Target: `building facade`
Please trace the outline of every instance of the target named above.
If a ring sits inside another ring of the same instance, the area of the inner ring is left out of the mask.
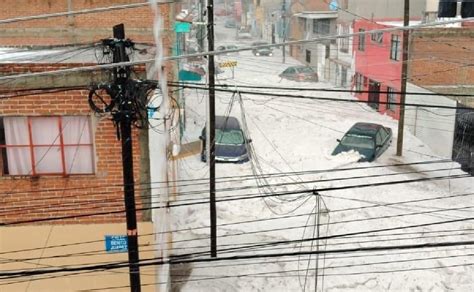
[[[103,71],[34,77],[0,82],[0,135],[1,165],[0,188],[2,192],[0,212],[1,252],[11,253],[11,262],[2,265],[1,271],[30,268],[30,264],[14,260],[25,257],[37,257],[38,267],[68,265],[127,260],[127,253],[105,253],[104,235],[126,235],[123,189],[121,143],[117,138],[117,129],[108,115],[97,115],[91,111],[87,98],[89,84],[107,81],[111,74]],[[138,8],[19,22],[0,25],[0,44],[10,50],[32,49],[33,54],[38,48],[69,44],[94,43],[111,36],[113,25],[124,22],[126,37],[136,42],[149,44],[145,54],[154,53],[154,13],[149,5]],[[161,149],[154,149],[156,153],[166,155],[170,137],[153,136],[153,131],[133,129],[133,149],[136,207],[145,209],[137,212],[139,244],[155,244],[154,228],[150,211],[151,197],[150,181],[159,181],[164,175],[151,179],[149,141],[160,141]],[[80,276],[76,278],[63,277],[40,281],[23,282],[8,287],[8,291],[24,291],[28,288],[35,291],[51,291],[51,287],[56,287],[58,291],[72,291],[82,289],[98,289],[129,284],[128,272],[111,274],[105,272]],[[0,13],[2,19],[144,2],[140,1],[81,0],[59,1],[8,1],[2,1],[4,8]],[[0,76],[74,68],[100,63],[94,56],[86,61],[66,62],[72,56],[59,53],[53,57],[33,56],[34,61],[4,60],[9,54],[2,50]],[[161,38],[165,56],[170,55],[174,37],[173,24],[177,4],[158,5],[158,16],[163,22]],[[143,291],[154,291],[157,274],[153,268],[142,275]],[[140,257],[153,257],[161,255],[153,249],[140,253]],[[165,70],[170,81],[173,77],[174,68],[167,63]],[[76,255],[92,251],[97,252],[87,259]],[[134,69],[145,79],[145,66]],[[156,77],[151,65],[147,69],[151,79]],[[170,171],[166,163],[159,171],[165,173]],[[57,249],[44,249],[50,246],[65,246]],[[23,253],[14,252],[23,249],[32,251]],[[74,254],[67,258],[60,255],[69,253]],[[70,245],[75,242],[88,244]],[[57,88],[73,88],[63,91]]]

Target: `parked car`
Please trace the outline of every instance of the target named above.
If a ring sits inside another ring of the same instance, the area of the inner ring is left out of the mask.
[[[227,28],[235,28],[236,26],[236,21],[234,19],[230,19],[230,18],[226,20],[225,19],[224,27]]]
[[[280,78],[283,78],[296,81],[309,81],[318,82],[318,76],[317,72],[314,71],[313,68],[306,66],[291,66],[286,69],[280,74],[279,75]]]
[[[216,116],[215,123],[215,142],[216,147],[215,150],[215,158],[217,162],[228,162],[241,163],[249,161],[249,155],[247,151],[247,143],[251,143],[251,139],[246,138],[241,128],[239,121],[234,117]],[[205,162],[207,160],[206,153],[206,128],[204,127],[199,138],[202,142],[201,161]]]
[[[341,140],[337,140],[339,143],[331,155],[336,155],[342,152],[346,152],[352,150],[359,152],[363,157],[358,161],[361,162],[367,161],[369,162],[373,161],[381,155],[386,150],[387,150],[392,141],[393,134],[391,129],[378,124],[370,123],[355,123],[345,134]]]
[[[229,45],[222,45],[217,47],[217,51],[234,50],[239,48],[235,45],[231,45],[233,44]],[[229,52],[224,55],[237,55],[240,53],[236,52]]]
[[[272,48],[254,48],[253,50],[252,48],[252,53],[256,56],[271,56],[273,55],[273,51]],[[258,42],[254,42],[250,45],[255,46],[269,45],[269,43],[268,42],[260,41],[256,41]]]
[[[251,32],[245,29],[242,29],[238,31],[237,35],[237,39],[251,39],[252,37],[251,33],[249,33]]]

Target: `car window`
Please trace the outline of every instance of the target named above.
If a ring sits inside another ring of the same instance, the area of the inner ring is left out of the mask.
[[[385,128],[381,128],[380,131],[382,139],[382,141],[385,141],[386,137],[387,139],[388,134],[387,130]]]
[[[309,67],[300,67],[302,68],[298,68],[298,71],[302,73],[314,73],[313,69]]]
[[[340,143],[345,146],[349,147],[358,148],[373,149],[374,147],[374,141],[372,137],[367,136],[355,135],[350,134],[344,136]]]
[[[225,50],[225,47],[224,46],[220,46],[216,49],[219,50]]]
[[[218,144],[231,145],[239,145],[244,143],[244,138],[241,130],[226,130],[224,131],[220,129],[216,129],[216,143]]]
[[[376,135],[376,145],[382,145],[382,144],[384,140],[382,136],[382,134],[381,130],[379,130]]]
[[[228,49],[237,49],[237,46],[233,45],[231,45],[226,48]]]

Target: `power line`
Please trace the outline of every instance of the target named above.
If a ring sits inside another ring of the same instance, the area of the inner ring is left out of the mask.
[[[0,20],[0,24],[5,24],[10,23],[27,21],[34,20],[51,18],[77,15],[95,13],[105,12],[142,7],[151,5],[148,1],[147,2],[128,4],[96,8],[86,9],[73,11],[61,12],[29,16],[18,17]],[[175,1],[170,1],[166,2],[159,2],[156,4],[160,5],[173,3]]]
[[[421,199],[404,201],[400,201],[389,203],[376,203],[372,206],[367,206],[355,207],[339,209],[331,210],[331,213],[342,212],[365,209],[370,208],[381,207],[385,207],[395,205],[401,205],[406,204],[423,202],[437,200],[449,199],[456,198],[473,195],[473,193],[465,193],[467,194],[462,194],[447,196],[443,196],[432,198]],[[276,218],[249,220],[222,224],[220,224],[219,227],[232,226],[232,225],[245,224],[285,219],[298,217],[312,215],[312,213],[306,213],[304,214],[292,215],[288,215]],[[101,242],[102,240],[97,241],[90,241],[80,242],[62,245],[58,245],[48,246],[43,249],[49,248],[47,249],[69,246],[73,246]],[[189,228],[173,230],[167,232],[155,233],[143,234],[143,236],[147,236],[151,235],[169,233],[180,232],[189,230]],[[37,247],[32,249],[27,249],[17,250],[5,252],[0,252],[0,255],[7,254],[23,252],[37,250]],[[205,226],[201,227],[193,227],[194,230],[201,229],[206,229],[210,226]],[[337,198],[337,197],[324,195],[331,198]]]
[[[474,20],[474,16],[470,18],[458,19],[445,21],[425,23],[404,27],[393,27],[381,29],[371,30],[363,32],[359,32],[329,36],[324,36],[307,40],[300,40],[284,42],[266,45],[251,46],[228,50],[207,52],[191,54],[176,56],[164,57],[162,61],[169,61],[193,57],[197,57],[213,55],[221,55],[234,52],[247,51],[258,48],[265,48],[278,47],[284,45],[291,45],[308,43],[327,40],[332,40],[356,36],[371,33],[409,30],[428,27],[439,26],[449,24],[466,22]],[[1,76],[0,80],[8,80],[28,77],[60,74],[107,69],[118,67],[138,65],[141,64],[154,63],[156,59],[147,59],[147,60],[123,62],[111,64],[106,64],[90,66],[86,66],[79,68],[73,68],[50,71],[32,73],[18,74],[5,76]]]
[[[240,278],[244,277],[257,278],[276,278],[291,277],[295,277],[298,275],[281,275],[281,273],[287,273],[287,271],[282,271],[280,272],[263,272],[248,274],[229,275],[219,276],[206,277],[194,279],[178,280],[172,280],[171,283],[183,283],[199,281],[218,280],[230,278]],[[381,271],[380,270],[369,272],[338,273],[326,274],[326,276],[351,276],[356,275],[379,274],[390,273],[407,272],[433,270],[445,268],[466,267],[474,265],[474,263],[468,263],[466,264],[459,264],[417,268],[399,269],[395,270]],[[115,289],[126,288],[129,286],[116,286],[114,287],[104,287],[97,289],[79,290],[79,292],[92,291],[103,291],[103,289]],[[141,285],[144,286],[158,285],[167,284],[164,282],[157,282]],[[298,272],[303,270],[294,270],[290,272]],[[269,274],[278,274],[276,275],[267,275]]]
[[[371,251],[386,251],[412,249],[423,249],[437,247],[442,247],[461,246],[474,245],[474,241],[459,241],[457,242],[425,243],[419,244],[383,246],[371,247],[365,247],[318,251],[308,251],[277,253],[261,254],[245,255],[239,255],[222,257],[196,258],[188,259],[182,257],[188,255],[183,255],[166,260],[153,258],[149,259],[143,259],[137,264],[140,266],[158,266],[166,264],[179,264],[188,263],[211,262],[230,261],[250,259],[261,258],[275,258],[305,255],[325,254],[353,253]],[[59,273],[98,270],[106,270],[124,268],[130,265],[126,262],[113,262],[115,263],[98,264],[85,266],[67,267],[28,271],[8,271],[0,273],[1,279],[6,279],[27,276],[41,275]]]
[[[391,91],[392,92],[377,90],[378,91],[370,90],[361,90],[339,89],[328,88],[306,87],[297,87],[265,86],[236,85],[224,83],[214,85],[216,87],[230,89],[240,88],[255,89],[269,89],[289,91],[300,91],[323,92],[328,92],[351,93],[389,93],[400,94],[403,92]],[[449,94],[451,93],[443,94],[438,93],[416,92],[405,92],[405,94],[413,95],[428,96],[442,96],[465,97],[474,97],[474,94]],[[168,82],[169,86],[179,87],[188,85],[193,86],[200,86],[200,83],[186,82],[181,81],[179,82]]]
[[[469,175],[450,175],[448,176],[444,176],[425,178],[384,182],[335,187],[323,188],[318,189],[318,192],[323,192],[359,188],[374,187],[397,184],[414,183],[416,182],[431,181],[449,179],[471,178]],[[118,214],[125,212],[125,210],[119,210],[115,211],[108,211],[93,213],[87,213],[75,215],[68,215],[53,217],[6,222],[0,223],[0,226],[8,226],[31,223],[54,221],[61,220],[94,216]],[[215,201],[217,202],[224,202],[254,199],[277,196],[286,196],[305,193],[309,193],[312,191],[306,190],[304,191],[295,191],[276,193],[269,195],[239,196],[225,196]],[[170,208],[195,205],[207,204],[208,200],[203,201],[175,204],[170,204],[167,206],[161,206],[146,208],[136,208],[136,211],[140,211],[154,209]]]
[[[255,91],[247,91],[235,89],[234,90],[230,89],[215,88],[216,91],[232,93],[236,93],[252,95],[263,96],[267,96],[287,98],[319,100],[339,102],[360,103],[367,104],[367,101],[356,99],[339,98],[321,97],[310,96],[289,94],[283,94],[271,92]],[[420,107],[431,108],[454,109],[472,109],[469,107],[461,107],[451,106],[437,105],[425,104],[409,103],[405,103],[406,106]],[[201,86],[179,85],[179,87],[186,88],[206,90],[208,87]],[[392,102],[374,101],[374,103],[383,104],[399,105],[402,103],[396,102]],[[177,85],[171,85],[169,86],[178,87]]]
[[[448,159],[442,159],[438,160],[433,160],[408,163],[402,163],[382,165],[376,165],[345,168],[339,168],[312,170],[285,172],[281,172],[262,174],[259,177],[272,178],[284,177],[292,175],[308,175],[313,174],[328,173],[364,170],[377,169],[381,169],[391,167],[398,167],[422,165],[428,165],[442,163],[451,163],[452,161]],[[103,187],[122,187],[124,184],[115,184],[113,185],[95,185],[86,187],[82,187],[42,189],[26,191],[8,192],[8,195],[31,194],[49,192],[66,191],[88,189],[96,190]],[[190,179],[174,180],[169,182],[177,183],[181,187],[203,185],[207,185],[206,178],[200,179]],[[255,179],[255,174],[247,175],[220,177],[217,183],[222,183],[246,180],[251,180]],[[40,198],[33,198],[23,201],[30,203],[36,201],[44,202],[46,200],[57,199],[57,196],[45,197],[44,196]],[[165,184],[165,181],[142,182],[141,185]],[[170,188],[166,186],[157,187],[142,188],[139,190],[144,190],[166,188]],[[67,198],[88,195],[85,193],[63,196]],[[186,195],[186,193],[195,194],[200,192],[194,191],[189,192],[180,192],[179,195]],[[220,189],[223,190],[240,190],[244,188],[239,187],[237,188],[232,188]],[[106,191],[94,194],[107,194],[114,193],[114,191]],[[417,172],[407,172],[410,173],[423,173],[426,171],[419,171]],[[401,174],[408,174],[405,172],[400,173],[395,173],[392,175]],[[435,170],[427,170],[426,172],[437,171]],[[45,205],[37,205],[40,206],[49,206],[49,203]],[[189,182],[189,184],[181,184],[185,182]],[[319,180],[309,181],[310,182],[316,182]],[[29,208],[34,207],[30,204]],[[371,178],[370,174],[367,178]],[[345,177],[344,179],[349,179]]]

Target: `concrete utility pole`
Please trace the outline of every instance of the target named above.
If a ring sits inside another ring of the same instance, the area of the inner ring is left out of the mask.
[[[210,232],[211,240],[211,257],[217,257],[217,231],[216,200],[215,177],[215,87],[215,70],[214,55],[209,55],[208,58],[209,98],[209,128],[207,129],[209,134],[209,157],[208,157],[210,172],[210,224],[211,228]],[[208,51],[214,51],[214,23],[213,0],[208,0]]]
[[[400,107],[399,109],[400,113],[398,126],[397,147],[396,156],[402,156],[403,150],[404,127],[405,111],[405,104],[407,84],[408,74],[408,66],[409,34],[409,30],[403,30],[403,48],[402,63],[401,84]],[[409,22],[410,0],[405,0],[404,9],[404,27],[409,26]]]

